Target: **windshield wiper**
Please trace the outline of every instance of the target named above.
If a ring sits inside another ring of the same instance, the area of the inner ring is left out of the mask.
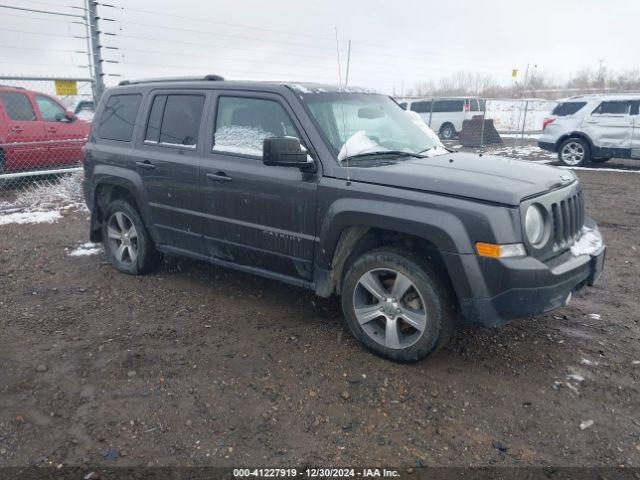
[[[437,146],[432,146],[425,149],[418,153],[421,154],[421,155],[426,153],[429,151],[439,148],[439,147],[444,149],[445,150],[450,153],[454,153],[454,150],[451,149],[444,146],[436,145]]]
[[[342,161],[347,160],[345,159],[363,158],[377,156],[407,156],[417,158],[424,158],[424,156],[419,154],[397,150],[387,150],[383,151],[378,151],[362,153],[348,156],[342,159]]]

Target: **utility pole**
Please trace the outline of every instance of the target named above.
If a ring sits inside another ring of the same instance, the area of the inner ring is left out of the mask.
[[[599,62],[598,79],[598,83],[599,81],[602,92],[603,94],[605,90],[605,88],[604,67],[603,66],[604,59],[600,59]]]
[[[348,85],[349,75],[350,62],[351,50],[351,40],[349,40],[348,45],[347,63],[346,67],[346,71],[345,86],[347,86]]]
[[[104,74],[102,68],[103,59],[102,58],[100,41],[99,36],[100,32],[98,28],[97,2],[94,0],[85,0],[86,10],[86,21],[89,26],[89,39],[91,47],[92,59],[92,75],[94,79],[94,102],[96,106],[105,88],[104,83]]]

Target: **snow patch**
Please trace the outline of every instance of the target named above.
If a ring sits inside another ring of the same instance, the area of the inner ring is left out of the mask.
[[[614,172],[627,173],[640,174],[640,170],[636,170],[616,168],[589,167],[579,167],[559,166],[558,168],[574,170],[598,171],[605,172]]]
[[[292,88],[297,91],[301,93],[306,94],[312,93],[310,89],[306,88],[304,85],[298,84],[292,84],[291,87]]]
[[[597,230],[583,225],[581,237],[570,249],[574,256],[585,255],[589,255],[595,252],[602,247],[603,243],[601,233]]]
[[[511,146],[499,148],[491,151],[491,154],[498,155],[514,157],[527,157],[534,156],[541,158],[555,159],[555,154],[548,152],[544,151],[538,147],[534,145],[526,145],[522,146],[516,146],[515,148]],[[544,162],[548,164],[548,161]]]
[[[351,136],[343,145],[338,155],[338,160],[343,160],[348,157],[371,152],[386,151],[387,149],[381,146],[376,142],[368,137],[364,130],[360,130]]]
[[[80,245],[73,250],[68,253],[68,255],[76,257],[81,256],[87,256],[100,254],[102,252],[102,248],[100,244],[89,242]]]
[[[59,211],[54,210],[50,211],[41,211],[17,212],[1,215],[0,213],[0,225],[15,224],[25,224],[48,223],[53,223],[62,217]]]
[[[269,132],[258,128],[243,126],[225,126],[216,132],[214,150],[222,152],[236,153],[255,156],[262,156],[264,139],[274,136]]]
[[[583,382],[585,379],[583,376],[576,373],[571,373],[567,375],[567,379],[579,382]]]
[[[591,427],[594,423],[594,421],[592,420],[589,420],[581,422],[579,426],[581,430],[585,430],[587,428]]]
[[[595,320],[599,320],[601,319],[601,315],[599,314],[592,313],[587,315],[588,317],[589,318]]]
[[[525,132],[541,131],[544,119],[551,115],[551,111],[557,104],[558,102],[535,99],[524,100],[518,99],[512,100],[487,100],[486,105],[486,118],[493,119],[495,127],[498,131],[509,132],[521,132],[524,126]],[[526,119],[525,116],[525,107],[526,109]]]

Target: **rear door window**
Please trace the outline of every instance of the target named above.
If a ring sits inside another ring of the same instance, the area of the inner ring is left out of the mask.
[[[195,148],[197,143],[205,97],[198,95],[168,95],[165,106],[161,124],[159,142],[162,144],[185,146]]]
[[[213,150],[219,152],[223,152],[262,157],[263,142],[266,138],[287,136],[301,138],[289,116],[281,104],[274,100],[240,97],[223,96],[219,98],[216,119]]]
[[[36,115],[30,100],[25,94],[12,92],[2,92],[0,96],[5,111],[9,119],[16,121],[36,121]]]
[[[121,95],[113,95],[108,98],[104,109],[98,121],[97,130],[97,136],[102,139],[127,142],[131,141],[138,112],[142,97],[142,94],[123,94]]]
[[[473,98],[471,98],[470,100],[469,98],[470,106],[470,111],[475,112],[479,111],[478,102],[478,100]]]
[[[417,102],[413,102],[411,105],[411,110],[416,112],[417,113],[426,113],[431,111],[431,101],[419,101]]]
[[[552,111],[552,115],[559,116],[568,116],[572,115],[576,113],[583,108],[586,104],[586,102],[562,102],[557,105]]]
[[[628,115],[630,111],[631,101],[604,101],[591,113],[597,115]]]
[[[145,143],[154,143],[169,146],[176,146],[192,148],[196,148],[198,139],[205,99],[205,95],[179,94],[161,94],[154,97],[148,119],[145,136]]]
[[[465,101],[461,99],[462,100],[438,100],[434,102],[433,111],[434,113],[455,112],[462,112],[464,109]]]

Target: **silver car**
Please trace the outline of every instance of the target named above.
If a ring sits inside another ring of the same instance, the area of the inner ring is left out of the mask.
[[[538,139],[538,147],[557,153],[559,161],[567,166],[579,166],[592,162],[599,163],[607,161],[612,157],[623,158],[640,158],[640,94],[620,94],[618,95],[589,95],[573,97],[559,103],[552,112],[550,117],[544,120],[542,135]]]

